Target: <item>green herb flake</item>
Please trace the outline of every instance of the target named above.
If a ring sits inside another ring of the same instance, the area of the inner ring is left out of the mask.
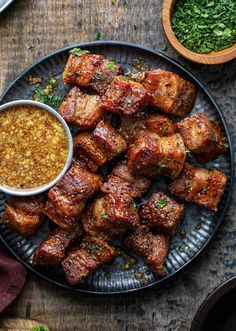
[[[132,104],[132,100],[128,98],[126,100],[127,105],[128,104]]]
[[[91,53],[89,51],[80,49],[81,48],[75,48],[71,50],[70,49],[69,53],[74,55],[75,56],[80,57],[85,54],[87,53]]]
[[[114,7],[116,4],[116,0],[111,0],[111,3]]]
[[[101,216],[102,219],[107,219],[108,217],[108,215],[104,212],[102,212],[100,216]]]
[[[100,40],[101,38],[101,34],[98,30],[98,32],[96,32],[96,37],[95,35],[96,40]]]
[[[32,331],[49,331],[47,330],[42,326],[34,326],[32,329]]]
[[[116,66],[114,65],[116,65],[114,61],[108,61],[107,64],[107,66],[111,71],[116,72]]]
[[[88,250],[92,253],[96,254],[97,253],[102,252],[102,248],[95,244],[92,244],[88,246]]]
[[[168,203],[167,199],[158,199],[157,203],[156,201],[156,206],[161,209],[163,209]]]
[[[190,180],[185,180],[184,183],[184,184],[187,189],[190,185]]]
[[[62,97],[54,93],[49,93],[44,89],[40,88],[36,88],[34,92],[34,99],[38,101],[51,106],[55,108],[58,108],[62,101]]]
[[[185,151],[187,155],[187,156],[192,157],[192,154],[190,150],[186,147],[185,146]]]
[[[223,145],[225,148],[229,148],[229,144],[228,143],[224,143]]]
[[[168,126],[164,126],[162,130],[164,134],[165,133],[168,133],[169,129],[168,130]]]
[[[159,163],[159,167],[162,168],[166,168],[167,166],[167,165],[163,163]]]
[[[180,146],[179,142],[177,142],[176,145],[178,148]]]

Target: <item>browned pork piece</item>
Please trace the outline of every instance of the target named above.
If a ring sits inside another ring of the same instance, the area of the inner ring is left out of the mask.
[[[143,85],[149,94],[150,98],[150,105],[158,108],[164,112],[169,114],[181,116],[185,116],[189,114],[192,109],[195,102],[196,96],[196,87],[191,83],[183,79],[175,73],[159,69],[147,72]]]
[[[127,165],[125,161],[122,161],[115,166],[112,171],[108,178],[107,182],[103,183],[101,190],[105,193],[113,193],[123,195],[127,195],[131,197],[139,197],[149,189],[150,185],[150,181],[143,176],[137,176],[132,174],[129,170]]]
[[[101,237],[106,240],[110,240],[115,234],[126,232],[128,230],[134,230],[141,225],[137,209],[133,199],[128,196],[122,195],[112,194],[108,194],[100,199],[96,199],[92,205],[84,214],[82,220],[84,228],[86,232],[93,236],[97,236]]]
[[[118,131],[123,137],[125,140],[128,146],[134,143],[137,138],[139,134],[146,130],[145,119],[145,115],[143,114],[140,116],[121,116],[120,121],[120,125]]]
[[[104,111],[100,104],[100,95],[93,95],[82,93],[79,87],[73,87],[68,93],[65,97],[61,105],[58,110],[58,111],[67,123],[71,123],[77,126],[79,130],[87,130],[94,129],[98,121],[103,117]]]
[[[162,234],[153,234],[147,226],[140,227],[134,232],[128,235],[123,242],[124,246],[132,251],[137,253],[141,255],[144,260],[154,273],[157,276],[163,277],[165,275],[164,264],[167,255],[169,250],[169,237]]]
[[[178,203],[174,200],[170,198],[162,192],[155,192],[150,198],[147,202],[142,208],[139,214],[140,215],[141,223],[147,225],[147,226],[167,235],[172,236],[176,235],[177,232],[184,215],[184,206]]]
[[[103,121],[100,121],[97,125],[93,133],[93,137],[99,146],[106,155],[108,160],[111,160],[118,156],[118,155],[126,150],[127,146],[125,141],[123,137],[109,124]]]
[[[62,266],[64,271],[67,279],[70,284],[73,285],[79,284],[82,281],[94,271],[98,268],[107,263],[111,261],[115,256],[115,249],[107,243],[101,239],[86,235],[83,239],[80,245],[77,249],[72,250],[64,260],[63,259]]]
[[[34,265],[43,267],[59,265],[65,257],[66,250],[76,241],[76,239],[80,237],[83,233],[83,228],[81,224],[77,223],[77,225],[70,229],[57,228],[50,232],[46,240],[41,243],[34,253],[32,262]]]
[[[145,132],[139,136],[135,143],[129,149],[127,155],[128,162],[128,166],[129,170],[135,174],[141,174],[146,176],[151,177],[161,174],[167,177],[172,179],[177,178],[181,171],[185,162],[186,154],[185,148],[182,137],[178,134],[174,134],[170,136],[160,138],[156,133]]]
[[[82,165],[78,162],[73,161],[71,168],[69,170],[48,193],[49,200],[58,211],[68,217],[76,217],[81,211],[81,206],[84,206],[84,202],[94,194],[99,189],[102,184],[101,177],[89,171]]]
[[[34,235],[40,225],[41,226],[43,213],[42,213],[45,203],[45,198],[42,196],[36,196],[32,197],[15,197],[5,203],[5,207],[4,212],[2,218],[3,223],[7,225],[8,227],[26,237]]]
[[[185,144],[189,150],[195,154],[199,161],[203,163],[208,162],[216,158],[227,150],[227,140],[224,136],[219,127],[217,122],[209,120],[206,114],[202,113],[198,113],[186,118],[182,120],[176,124],[176,129],[182,136]]]
[[[160,137],[167,136],[169,136],[175,133],[175,128],[173,122],[167,116],[160,114],[151,114],[153,115],[148,115],[145,120],[146,128],[148,131],[157,133]]]
[[[227,179],[226,175],[222,172],[217,170],[209,170],[204,168],[200,168],[187,163],[185,163],[183,170],[179,178],[172,182],[168,187],[171,193],[184,200],[190,202],[194,202],[200,206],[215,212],[217,211],[217,207],[223,194],[226,185]]]
[[[113,113],[117,113],[121,115],[133,115],[141,111],[148,104],[149,98],[147,93],[144,87],[139,83],[133,81],[124,76],[117,76],[112,82],[108,88],[105,94],[102,98],[102,104],[103,108]]]
[[[63,73],[63,83],[73,85],[75,84],[82,87],[91,88],[99,94],[104,94],[107,88],[115,77],[123,72],[122,68],[112,61],[107,60],[102,55],[91,54],[87,51],[83,51],[79,49],[72,50]]]

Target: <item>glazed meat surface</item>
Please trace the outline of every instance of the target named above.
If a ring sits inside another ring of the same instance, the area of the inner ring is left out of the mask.
[[[101,177],[87,170],[84,166],[77,162],[73,161],[71,168],[69,170],[48,193],[49,200],[60,212],[66,216],[70,217],[74,217],[78,215],[81,211],[81,203],[85,202],[88,198],[92,196],[98,190],[102,184]]]
[[[100,121],[96,127],[93,133],[93,137],[99,146],[106,155],[108,160],[112,160],[113,159],[126,150],[127,146],[125,141],[123,137],[109,124],[103,121]]]
[[[71,123],[77,126],[79,130],[85,130],[94,129],[99,120],[103,117],[104,111],[100,104],[100,99],[99,95],[93,95],[82,93],[79,87],[75,87],[71,89],[65,97],[60,107],[59,107],[58,111],[67,123]]]
[[[125,140],[128,146],[134,143],[137,138],[139,134],[146,130],[145,120],[145,116],[141,116],[121,116],[120,121],[120,125],[118,131],[123,137]]]
[[[26,237],[33,236],[42,222],[42,215],[43,217],[42,211],[44,207],[45,203],[45,198],[42,196],[35,196],[33,197],[15,197],[5,203],[5,207],[4,212],[2,218],[3,223],[7,225],[8,227]]]
[[[151,114],[153,115],[148,115],[145,120],[146,128],[148,131],[157,133],[160,137],[167,136],[169,136],[175,133],[175,128],[173,122],[167,116],[160,114]]]
[[[63,73],[63,83],[73,85],[75,84],[82,87],[91,88],[99,94],[104,94],[107,88],[114,78],[118,75],[122,74],[122,68],[117,65],[112,61],[107,60],[103,56],[89,53],[85,51],[78,50],[74,49],[70,55]]]
[[[193,202],[204,208],[208,209],[215,212],[217,211],[217,207],[223,194],[226,185],[227,179],[226,175],[222,172],[217,170],[209,170],[204,168],[200,168],[187,163],[186,162],[183,170],[179,178],[172,182],[168,187],[171,193],[182,199],[186,201]]]
[[[103,108],[113,113],[117,113],[121,115],[133,115],[137,113],[142,110],[148,104],[149,100],[148,94],[143,86],[139,83],[133,81],[124,76],[117,76],[112,82],[105,94],[102,98],[102,104]]]
[[[110,262],[115,256],[115,249],[101,239],[86,235],[83,239],[79,247],[69,253],[67,257],[63,260],[62,265],[64,271],[67,279],[70,284],[73,285],[79,284],[82,281],[94,271],[101,266],[106,263]]]
[[[169,237],[162,234],[154,234],[149,230],[147,226],[140,227],[134,232],[130,234],[125,238],[123,243],[126,248],[141,255],[146,263],[147,263],[156,276],[162,277],[165,275],[164,264],[167,255],[169,250]]]
[[[105,193],[113,193],[122,195],[122,196],[126,194],[131,197],[139,197],[149,189],[150,185],[150,181],[143,176],[136,176],[132,174],[129,170],[127,165],[125,161],[123,161],[116,165],[109,176],[107,182],[103,183],[101,190]]]
[[[225,144],[225,138],[222,133],[217,123],[208,119],[207,115],[203,113],[199,113],[186,118],[176,124],[176,129],[182,136],[185,144],[189,150],[195,154],[199,161],[204,163],[210,161],[214,159],[226,151]]]
[[[184,215],[184,206],[178,203],[174,200],[170,198],[162,192],[155,192],[150,198],[147,202],[142,208],[139,214],[140,215],[141,223],[147,225],[147,226],[167,235],[172,236],[176,235],[177,232]]]
[[[159,69],[147,72],[143,85],[149,94],[150,98],[150,105],[158,108],[164,112],[174,115],[181,116],[185,116],[189,114],[193,107],[195,102],[196,96],[196,87],[191,83],[183,79],[176,74],[175,73]]]
[[[57,228],[50,232],[46,240],[41,243],[35,252],[32,261],[34,265],[42,267],[52,266],[59,265],[65,257],[66,250],[75,242],[77,238],[83,234],[83,229],[81,224],[76,224],[78,225],[70,229],[65,229]]]

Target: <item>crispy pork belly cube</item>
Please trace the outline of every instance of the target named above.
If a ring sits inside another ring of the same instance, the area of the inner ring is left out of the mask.
[[[128,167],[125,161],[123,161],[116,165],[109,176],[107,182],[103,183],[101,190],[105,193],[112,193],[124,195],[126,194],[131,197],[139,197],[149,189],[150,185],[150,181],[143,176],[137,176],[133,174],[129,171]]]
[[[175,195],[181,199],[190,202],[194,202],[200,206],[215,212],[217,211],[217,207],[223,194],[226,185],[227,179],[226,175],[222,172],[217,170],[209,170],[204,168],[200,168],[187,163],[186,162],[183,170],[179,178],[174,181],[170,183],[168,187],[171,193]]]
[[[184,165],[184,164],[186,157],[186,153],[184,144],[181,135],[177,134],[173,134],[173,135],[166,137],[162,137],[159,141],[158,151],[159,159],[159,165],[160,173],[165,176],[169,178],[173,179],[178,177]]]
[[[149,94],[150,98],[150,105],[158,108],[164,112],[179,116],[185,116],[189,114],[193,107],[195,102],[196,96],[196,87],[191,83],[183,79],[175,73],[159,69],[147,72],[143,85]]]
[[[153,228],[159,232],[166,234],[170,236],[174,236],[177,232],[184,215],[184,206],[178,203],[174,200],[170,198],[162,192],[155,192],[150,198],[147,202],[142,208],[139,214],[140,215],[141,223],[146,225],[151,228]]]
[[[72,50],[65,68],[63,74],[63,83],[72,85],[76,84],[82,87],[92,88],[94,90],[99,94],[104,94],[108,86],[116,76],[122,74],[122,68],[113,62],[106,59],[103,56],[94,54],[89,54],[88,52],[77,49]]]
[[[139,136],[136,140],[134,144],[130,146],[127,155],[127,164],[130,172],[139,175],[145,175],[149,177],[153,177],[159,174],[159,163],[158,146],[160,138],[156,133],[145,132]]]
[[[83,239],[80,245],[77,249],[71,251],[66,258],[62,261],[62,266],[68,281],[72,285],[77,285],[98,268],[107,263],[111,261],[115,256],[115,249],[107,243],[99,238],[91,237],[93,236],[86,235]]]
[[[66,250],[79,238],[83,233],[83,228],[81,224],[76,224],[78,225],[71,229],[65,229],[57,228],[50,232],[46,240],[41,243],[34,253],[32,264],[38,266],[43,267],[59,265],[65,257]]]
[[[149,99],[148,95],[144,87],[139,83],[133,81],[124,76],[117,76],[112,82],[105,94],[102,98],[102,104],[103,108],[113,113],[117,113],[121,115],[133,115],[141,111],[145,107],[147,106]]]
[[[175,133],[175,128],[173,122],[167,116],[159,114],[151,114],[153,115],[148,115],[145,121],[146,127],[146,128],[148,131],[157,133],[160,137],[167,136],[169,136]]]
[[[147,226],[140,227],[134,232],[128,235],[124,240],[123,245],[132,251],[137,253],[141,255],[144,260],[151,269],[156,276],[162,277],[165,275],[164,264],[167,255],[169,250],[169,237],[162,234],[153,234]]]
[[[63,176],[53,188],[49,190],[48,196],[50,201],[60,212],[66,216],[70,217],[74,217],[78,215],[81,211],[81,203],[85,202],[89,198],[99,189],[102,184],[101,177],[89,171],[82,165],[78,162],[73,161],[72,165],[68,172]]]
[[[74,139],[74,152],[76,156],[80,161],[82,160],[91,171],[96,171],[98,167],[102,165],[108,161],[108,159],[105,152],[99,147],[99,145],[93,137],[92,133],[85,132],[85,133],[78,134]]]
[[[120,125],[118,131],[123,137],[125,140],[128,146],[134,143],[137,138],[139,134],[146,130],[145,119],[144,113],[140,116],[121,116],[120,121]]]
[[[96,127],[93,133],[93,137],[103,151],[106,155],[108,160],[112,160],[113,159],[126,150],[127,146],[125,141],[123,137],[119,134],[117,132],[111,125],[103,121],[100,121]]]
[[[225,142],[225,138],[221,131],[217,122],[209,120],[206,114],[202,113],[198,113],[186,118],[176,124],[176,129],[182,136],[185,144],[190,151],[194,153],[200,162],[207,162],[212,160],[220,155],[226,151]]]
[[[45,203],[45,198],[42,196],[36,196],[32,197],[18,197],[13,198],[7,202],[5,204],[4,212],[2,218],[2,222],[14,231],[15,231],[26,237],[33,236],[42,222],[42,211],[44,207]]]
[[[100,97],[97,95],[93,95],[82,93],[78,87],[73,87],[75,88],[71,89],[65,97],[61,105],[58,110],[58,111],[65,120],[66,122],[71,123],[77,126],[79,130],[85,130],[94,129],[98,121],[103,117],[104,111],[100,104]]]
[[[71,217],[67,216],[60,210],[58,208],[55,204],[48,200],[43,210],[44,215],[48,216],[47,217],[61,228],[65,229],[69,229],[75,227],[76,223],[77,225],[79,221],[78,217]],[[80,214],[85,207],[85,201],[82,201],[78,203],[78,215],[80,215]]]

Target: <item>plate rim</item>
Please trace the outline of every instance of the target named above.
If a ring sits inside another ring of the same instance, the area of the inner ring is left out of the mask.
[[[181,64],[177,61],[162,53],[151,48],[134,43],[110,40],[105,41],[100,41],[84,42],[77,44],[73,44],[56,50],[40,58],[28,66],[7,85],[0,96],[0,105],[2,100],[15,83],[38,64],[56,55],[76,47],[80,47],[84,48],[97,45],[112,46],[124,46],[130,48],[142,50],[156,56],[161,57],[181,70],[202,88],[210,100],[217,111],[223,124],[229,145],[230,165],[230,173],[228,193],[225,204],[220,217],[212,233],[204,244],[193,257],[192,257],[183,265],[177,270],[162,279],[157,280],[150,284],[136,288],[118,291],[114,291],[108,292],[82,289],[78,288],[74,288],[68,285],[60,283],[42,274],[20,258],[7,243],[0,234],[0,239],[1,241],[13,255],[22,264],[30,271],[52,284],[66,289],[75,292],[100,295],[111,295],[124,294],[136,292],[156,286],[161,286],[162,284],[167,282],[178,273],[189,266],[189,264],[196,260],[213,238],[217,232],[224,219],[225,214],[229,206],[229,203],[231,199],[234,179],[234,172],[235,168],[234,163],[234,154],[232,140],[230,136],[229,128],[227,122],[223,113],[206,86],[193,74]]]
[[[5,10],[16,0],[7,0],[7,2],[0,7],[0,15],[5,12]]]

